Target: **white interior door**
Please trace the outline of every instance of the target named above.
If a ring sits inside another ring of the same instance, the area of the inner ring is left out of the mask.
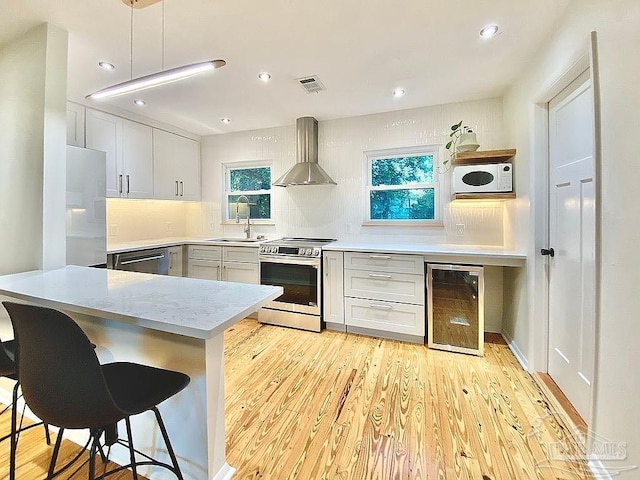
[[[594,155],[594,113],[592,88],[589,72],[586,71],[549,103],[549,144],[550,178],[549,247],[553,249],[555,255],[549,257],[549,345],[548,372],[583,418],[588,421],[591,398],[591,388],[594,372],[595,322],[595,200]]]

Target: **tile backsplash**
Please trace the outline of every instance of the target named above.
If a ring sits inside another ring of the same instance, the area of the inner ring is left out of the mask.
[[[109,198],[107,202],[107,234],[108,244],[173,237],[183,237],[188,235],[187,225],[189,216],[188,203],[183,202],[160,200],[136,200]]]
[[[501,202],[471,201],[443,202],[443,225],[427,227],[405,226],[363,226],[364,214],[365,151],[419,145],[445,145],[449,138],[450,125],[461,121],[475,129],[482,150],[505,148],[504,138],[502,99],[496,98],[319,122],[319,163],[339,185],[331,186],[273,188],[272,209],[274,225],[257,225],[253,231],[270,236],[307,236],[334,237],[345,241],[370,240],[384,243],[399,242],[504,245],[503,221],[504,207]],[[223,163],[265,160],[272,161],[275,180],[296,162],[295,125],[211,136],[202,138],[202,204],[188,206],[187,234],[242,236],[242,226],[222,224]],[[438,177],[448,199],[449,185],[449,172]]]

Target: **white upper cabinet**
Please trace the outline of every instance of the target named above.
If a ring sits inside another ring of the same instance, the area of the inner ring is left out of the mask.
[[[137,198],[153,198],[153,136],[151,127],[124,119],[110,114],[86,108],[86,147],[106,152],[107,197]]]
[[[87,148],[103,151],[106,153],[106,175],[107,197],[118,197],[122,196],[124,181],[122,171],[122,138],[123,118],[86,108],[86,128],[85,132]]]
[[[200,200],[201,196],[200,175],[200,146],[199,142],[161,130],[153,128],[154,184],[155,198],[161,199],[194,200]]]
[[[153,140],[152,127],[127,120],[123,120],[123,132],[122,173],[124,175],[123,196],[130,198],[154,198],[153,164]]]
[[[78,147],[85,147],[85,107],[75,103],[67,102],[67,145],[77,146]]]

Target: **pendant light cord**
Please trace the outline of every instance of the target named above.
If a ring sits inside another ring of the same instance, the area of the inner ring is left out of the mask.
[[[133,9],[134,11],[133,4],[134,0],[131,0],[130,5],[131,5],[130,18],[130,78],[133,79],[133,24]]]
[[[162,0],[162,39],[161,46],[162,50],[161,61],[161,71],[165,71],[165,2],[166,1]]]

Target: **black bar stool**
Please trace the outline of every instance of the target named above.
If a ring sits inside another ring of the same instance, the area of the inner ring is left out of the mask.
[[[100,479],[129,467],[137,480],[137,465],[153,465],[163,467],[173,472],[178,479],[183,479],[178,463],[157,405],[181,391],[188,385],[190,378],[182,373],[134,363],[120,362],[100,365],[91,343],[79,326],[66,314],[52,309],[9,302],[2,302],[11,317],[18,348],[16,357],[19,378],[26,403],[37,416],[48,424],[60,427],[49,468],[47,480],[54,478],[68,468],[69,464],[55,472],[55,467],[64,429],[90,429],[89,480],[95,480],[95,456],[102,451],[100,436],[121,420],[125,421],[128,441],[116,440],[129,449],[131,463],[101,474]],[[171,460],[171,465],[154,459],[134,449],[131,431],[130,416],[153,410]],[[136,460],[136,452],[144,457],[143,461]]]
[[[31,428],[44,424],[41,422],[24,427],[22,425],[24,414],[23,410],[20,421],[20,425],[17,424],[17,405],[19,386],[17,368],[14,360],[15,356],[15,342],[12,340],[0,342],[0,377],[8,378],[16,382],[13,389],[12,400],[11,404],[5,407],[0,414],[6,413],[10,408],[12,417],[11,422],[11,429],[10,433],[0,437],[0,442],[7,440],[11,441],[10,453],[9,476],[10,480],[15,480],[16,449],[20,433]],[[47,444],[50,445],[50,439],[48,427],[44,423]]]

